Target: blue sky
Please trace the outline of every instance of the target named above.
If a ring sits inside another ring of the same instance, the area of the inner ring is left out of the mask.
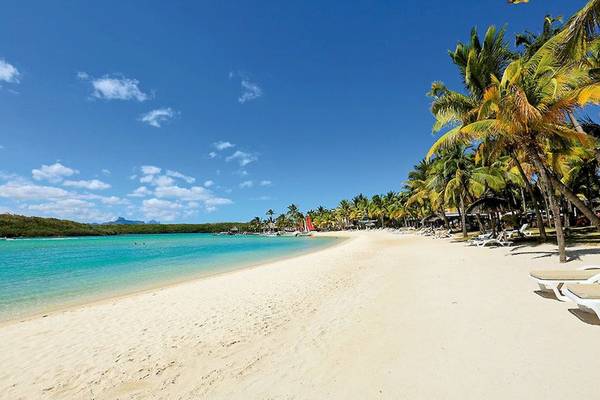
[[[532,0],[528,5],[510,6],[504,0],[452,1],[433,0],[428,2],[352,1],[255,2],[131,1],[78,2],[14,1],[3,4],[0,23],[0,212],[60,217],[82,221],[104,221],[120,216],[137,219],[183,222],[248,220],[270,208],[280,212],[293,201],[305,210],[322,205],[333,208],[341,198],[399,190],[408,170],[424,155],[433,140],[427,93],[432,81],[440,80],[459,90],[461,82],[446,53],[460,41],[467,41],[472,26],[507,25],[510,42],[515,31],[539,31],[544,14],[569,16],[586,1]]]

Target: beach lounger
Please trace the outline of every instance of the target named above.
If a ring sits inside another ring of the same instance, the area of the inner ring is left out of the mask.
[[[515,236],[524,237],[528,237],[532,235],[532,233],[525,230],[529,227],[528,223],[522,225],[520,229],[516,230],[507,231],[506,234],[508,239],[510,239],[514,237]]]
[[[476,237],[471,239],[467,241],[467,244],[471,246],[476,245],[483,241],[488,240],[493,238],[493,233],[490,232],[490,233],[481,234]]]
[[[479,247],[492,246],[509,246],[513,244],[513,242],[507,239],[507,233],[503,231],[496,237],[491,237],[487,239],[477,241],[477,242],[474,243]]]
[[[513,242],[505,239],[502,237],[498,237],[500,238],[493,238],[484,240],[477,243],[476,243],[478,247],[495,246],[499,246],[503,247],[506,246],[510,246],[514,243]]]
[[[563,293],[562,289],[565,284],[588,284],[600,281],[600,266],[585,266],[574,270],[557,270],[535,271],[530,272],[531,278],[535,280],[538,284],[541,290],[554,292],[555,296],[561,301],[566,301],[570,299]]]
[[[569,285],[563,290],[566,297],[576,303],[578,307],[584,311],[595,313],[600,319],[600,284],[579,284],[575,285]]]

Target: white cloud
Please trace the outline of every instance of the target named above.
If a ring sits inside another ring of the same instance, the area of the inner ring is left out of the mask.
[[[198,186],[194,186],[190,188],[185,188],[178,186],[165,186],[156,188],[155,193],[156,196],[162,198],[176,198],[188,201],[204,201],[212,197],[213,195],[211,191],[203,187]]]
[[[198,186],[194,186],[189,188],[185,188],[177,186],[164,186],[162,187],[157,187],[154,193],[157,198],[166,198],[175,199],[188,202],[200,202],[204,204],[205,208],[218,206],[221,205],[228,205],[234,203],[229,199],[220,197],[210,190],[204,187]]]
[[[229,148],[235,147],[235,144],[233,144],[228,141],[219,141],[214,143],[213,142],[213,147],[215,147],[218,151],[222,151]]]
[[[182,180],[189,184],[193,183],[197,180],[193,177],[189,176],[177,171],[171,170],[166,170],[164,175],[159,175],[162,171],[160,167],[146,165],[140,168],[143,175],[139,180],[142,183],[160,187],[170,186],[174,185],[175,181],[174,178]]]
[[[139,120],[153,127],[160,128],[161,124],[171,119],[176,115],[175,111],[168,107],[166,108],[154,109],[140,116]]]
[[[142,204],[142,211],[147,219],[156,219],[164,221],[171,221],[177,218],[181,209],[184,206],[176,202],[154,198],[144,200]]]
[[[247,165],[258,160],[258,158],[256,155],[241,151],[237,150],[233,155],[227,157],[226,160],[227,162],[232,161],[237,161],[242,167]]]
[[[69,196],[69,192],[63,189],[54,187],[38,185],[22,181],[12,181],[0,186],[0,197],[16,200],[41,200],[63,198]]]
[[[217,153],[213,151],[213,152],[208,153],[208,157],[211,159],[213,159],[217,157]]]
[[[38,169],[32,169],[32,175],[33,179],[38,180],[46,180],[50,182],[55,183],[62,181],[66,177],[68,177],[79,173],[79,171],[72,169],[61,164],[57,162],[57,163],[50,165],[43,165]]]
[[[63,186],[79,188],[91,190],[101,190],[110,189],[111,185],[102,181],[95,179],[90,180],[78,180],[80,181],[67,180],[63,182]]]
[[[77,199],[63,199],[39,204],[27,205],[28,210],[61,218],[68,219],[72,219],[82,221],[102,222],[113,219],[114,215],[102,212],[97,209],[95,204],[91,202]]]
[[[194,183],[196,179],[190,176],[181,173],[177,171],[167,170],[165,175],[176,178],[181,179],[190,184]]]
[[[143,174],[146,175],[153,175],[158,174],[163,170],[160,168],[155,166],[145,165],[140,168]]]
[[[87,193],[89,194],[85,194],[79,195],[76,197],[85,200],[95,200],[99,201],[103,204],[108,205],[119,205],[123,204],[124,205],[129,204],[129,200],[125,199],[115,196],[105,196],[94,194]]]
[[[214,185],[214,181],[210,180],[206,180],[204,183],[204,186],[208,188]]]
[[[225,205],[229,205],[234,203],[230,200],[230,199],[218,197],[212,197],[204,201],[204,203],[208,206]]]
[[[103,77],[92,80],[92,85],[94,89],[92,96],[102,99],[111,100],[135,100],[142,102],[149,99],[149,96],[142,91],[139,87],[139,81],[135,79],[131,79],[123,77],[111,77],[107,75]]]
[[[156,186],[161,187],[170,186],[174,184],[174,179],[170,177],[165,175],[161,175],[152,180],[151,183]]]
[[[242,79],[241,82],[242,93],[238,99],[239,103],[243,104],[249,101],[254,100],[262,96],[263,92],[261,87],[257,84],[250,81],[246,79]]]
[[[153,193],[145,186],[140,186],[131,193],[127,195],[130,197],[145,197],[150,195]]]
[[[254,186],[254,182],[250,180],[248,180],[239,184],[239,187],[242,188],[250,188]]]
[[[116,196],[107,196],[109,197],[104,197],[99,200],[104,204],[111,205],[125,204],[128,201],[120,198]]]
[[[103,169],[101,170],[102,174],[109,176],[107,175],[111,175],[111,171],[107,169]]]
[[[19,83],[20,72],[17,69],[17,68],[7,62],[3,59],[0,59],[0,81],[11,83]]]
[[[78,71],[76,75],[78,79],[83,80],[88,80],[90,77],[91,76],[87,73],[82,71]]]
[[[268,180],[261,180],[259,183],[260,186],[270,186],[272,183],[272,181]]]

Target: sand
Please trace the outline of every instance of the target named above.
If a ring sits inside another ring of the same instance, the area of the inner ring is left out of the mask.
[[[449,240],[371,232],[346,234],[350,239],[334,247],[291,259],[107,301],[0,326],[0,399],[465,399],[585,399],[600,398],[598,375],[600,368],[600,322],[588,315],[574,315],[574,305],[535,295],[536,284],[528,278],[528,270],[558,267],[553,245],[506,249],[469,248]],[[571,255],[578,258],[566,267],[600,262],[599,249],[571,249]]]

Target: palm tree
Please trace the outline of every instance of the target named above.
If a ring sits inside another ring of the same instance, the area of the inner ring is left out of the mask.
[[[564,246],[564,238],[558,203],[554,191],[558,190],[585,215],[596,227],[600,226],[600,219],[565,185],[556,176],[547,166],[548,162],[545,151],[551,143],[560,143],[565,145],[569,142],[578,142],[588,146],[591,141],[589,137],[565,125],[565,116],[567,112],[590,103],[597,103],[600,99],[600,85],[579,65],[572,65],[567,68],[558,64],[552,57],[541,58],[535,55],[528,60],[519,59],[510,64],[505,71],[501,80],[495,79],[484,95],[484,99],[478,111],[478,121],[470,124],[441,137],[433,147],[438,148],[462,140],[483,140],[494,138],[522,151],[532,163],[540,177],[554,217],[561,262],[566,261]]]
[[[250,222],[250,224],[252,228],[255,232],[259,232],[260,231],[262,226],[262,222],[260,217],[254,217]]]
[[[303,214],[299,211],[298,205],[292,204],[288,206],[287,217],[289,221],[293,224],[295,228],[302,228],[303,220],[304,222],[304,218]]]
[[[267,222],[269,229],[270,232],[272,229],[273,219],[273,215],[276,213],[271,209],[270,209],[266,211],[266,214],[268,218]]]
[[[343,223],[342,227],[344,227],[344,228],[349,225],[352,208],[352,206],[349,201],[345,200],[341,200],[336,210],[337,213],[340,217]]]
[[[494,190],[499,191],[504,187],[505,183],[501,173],[498,169],[488,166],[477,166],[472,151],[467,147],[462,145],[458,145],[453,148],[448,150],[443,153],[444,174],[449,177],[444,193],[445,201],[454,204],[460,209],[463,237],[467,237],[467,228],[466,224],[467,204],[472,203],[486,192],[488,188]]]
[[[385,211],[383,198],[379,195],[374,195],[371,199],[368,206],[369,210],[369,213],[371,216],[380,220],[380,224],[382,228],[386,226],[384,221],[385,215]]]

